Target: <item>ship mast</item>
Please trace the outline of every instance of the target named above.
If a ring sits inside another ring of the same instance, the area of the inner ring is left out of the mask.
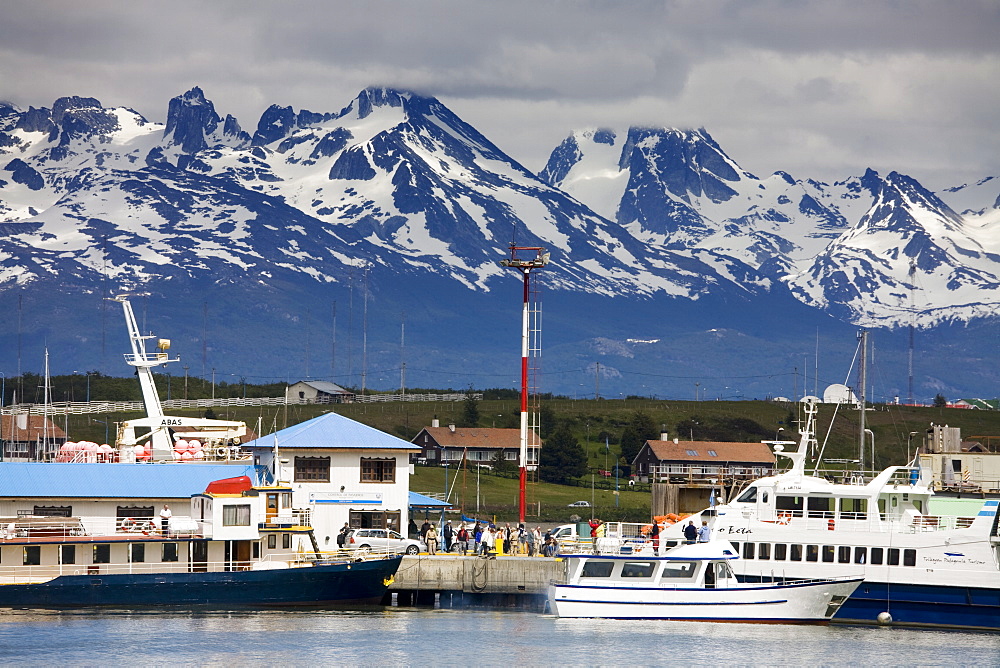
[[[867,373],[867,351],[868,331],[862,328],[858,333],[859,344],[861,351],[859,369],[859,391],[858,395],[860,416],[859,421],[860,428],[859,435],[859,468],[862,473],[865,471],[865,439],[867,430],[866,427],[866,395]]]

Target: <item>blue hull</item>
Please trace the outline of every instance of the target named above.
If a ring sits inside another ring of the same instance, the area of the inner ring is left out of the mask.
[[[926,585],[876,582],[865,581],[861,584],[836,613],[832,621],[843,623],[878,623],[878,614],[889,611],[894,625],[925,626],[1000,631],[1000,588]],[[760,582],[760,578],[747,576],[739,579],[746,582]]]
[[[1000,631],[1000,589],[995,588],[919,585],[892,583],[864,582],[843,605],[834,618],[838,622],[876,622],[879,614],[888,611],[894,624],[921,626],[950,627]]]
[[[179,606],[244,607],[295,606],[322,606],[354,604],[378,604],[386,591],[388,579],[393,576],[402,560],[401,556],[390,559],[275,570],[198,573],[161,573],[61,576],[45,583],[0,586],[0,607],[51,608],[84,607]]]

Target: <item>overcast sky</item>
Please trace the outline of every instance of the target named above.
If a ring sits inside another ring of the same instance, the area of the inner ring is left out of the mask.
[[[169,99],[198,84],[222,116],[230,112],[252,133],[263,110],[272,103],[319,111],[338,111],[368,85],[387,85],[435,96],[531,170],[540,170],[552,149],[575,127],[645,125],[706,128],[734,160],[761,177],[781,168],[797,178],[837,179],[870,168],[908,173],[934,189],[1000,173],[1000,3],[996,0],[804,0],[543,2],[539,0],[359,2],[325,1],[108,2],[67,0],[0,3],[0,97],[21,106],[50,106],[58,96],[95,96],[106,106],[131,106],[152,121],[164,122]]]

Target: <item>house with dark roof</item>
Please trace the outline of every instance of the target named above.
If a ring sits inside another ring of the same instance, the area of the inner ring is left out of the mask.
[[[435,420],[430,427],[423,428],[411,442],[420,447],[420,451],[416,456],[430,465],[454,465],[465,459],[469,465],[490,465],[499,456],[517,466],[520,449],[520,430],[507,428],[457,427],[452,424],[445,427],[439,427]],[[530,469],[537,467],[540,445],[528,445],[526,466]],[[529,443],[541,443],[533,431],[529,438]]]
[[[285,398],[288,403],[311,404],[346,403],[352,402],[356,394],[334,383],[326,381],[300,381],[286,388]]]
[[[40,415],[22,413],[13,415],[0,415],[0,458],[4,461],[48,461],[54,459],[62,446],[66,441],[66,433],[50,418]]]
[[[712,479],[720,483],[743,479],[754,479],[769,475],[774,471],[775,457],[769,446],[760,442],[751,443],[692,441],[675,440],[647,440],[640,449],[632,463],[634,475],[644,482],[665,482],[679,484],[713,484]]]

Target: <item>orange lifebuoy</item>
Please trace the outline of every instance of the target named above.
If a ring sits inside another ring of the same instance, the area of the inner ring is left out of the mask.
[[[831,531],[835,529],[835,522],[833,518],[829,518],[831,519],[828,519],[828,530],[832,530]]]
[[[121,530],[127,532],[131,531],[135,526],[135,521],[131,518],[125,518],[121,523]]]
[[[780,512],[778,516],[778,523],[785,525],[789,523],[791,518],[791,513],[785,512]]]

